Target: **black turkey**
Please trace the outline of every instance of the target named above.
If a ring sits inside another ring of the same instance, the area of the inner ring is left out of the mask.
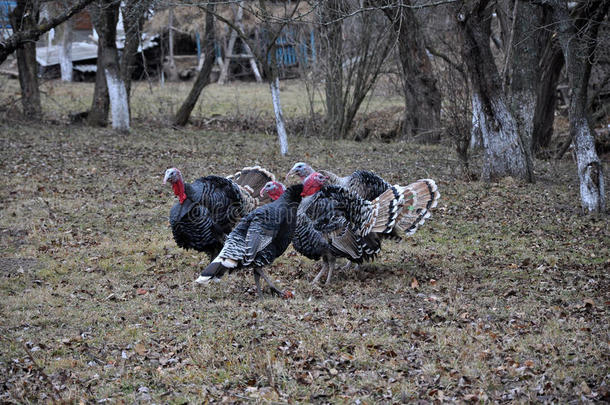
[[[222,277],[226,271],[231,272],[244,268],[252,268],[256,285],[258,297],[262,297],[260,282],[262,276],[268,284],[274,294],[284,295],[269,279],[262,267],[270,264],[286,250],[290,243],[296,226],[296,212],[302,198],[303,184],[289,186],[281,197],[273,202],[260,207],[251,212],[240,221],[227,238],[222,249],[218,255],[203,271],[196,281],[202,285],[213,279]]]
[[[179,247],[205,252],[211,259],[219,253],[227,236],[239,220],[261,204],[259,196],[260,191],[266,182],[272,180],[276,177],[265,169],[256,166],[245,168],[228,178],[212,175],[200,178],[191,183],[184,183],[181,172],[175,168],[170,168],[165,172],[164,183],[170,183],[178,200],[171,209],[169,219],[174,239]]]

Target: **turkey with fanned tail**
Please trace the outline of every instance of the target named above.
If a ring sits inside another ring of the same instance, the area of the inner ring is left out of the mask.
[[[430,216],[429,210],[436,207],[440,195],[435,181],[431,179],[421,179],[406,186],[406,200],[398,216],[396,224],[391,232],[381,235],[382,238],[402,239],[403,235],[412,235]],[[321,170],[317,171],[327,177],[325,185],[334,185],[346,188],[366,200],[373,200],[392,187],[388,182],[372,171],[358,170],[348,176],[340,177],[330,171]],[[307,176],[314,173],[314,169],[305,162],[296,162],[286,176],[297,175],[304,181]]]
[[[296,225],[296,212],[302,198],[303,184],[289,186],[277,200],[256,209],[243,218],[228,236],[220,253],[203,271],[196,281],[201,284],[205,284],[213,279],[222,277],[225,272],[232,272],[244,268],[252,268],[258,296],[262,298],[262,290],[260,284],[261,276],[267,283],[274,294],[287,296],[274,285],[263,270],[262,267],[270,264],[286,250],[292,239]]]
[[[164,183],[170,183],[178,200],[171,209],[169,219],[174,239],[178,246],[187,249],[193,249],[205,253],[212,259],[219,253],[227,236],[239,220],[261,204],[260,191],[266,182],[274,180],[276,176],[264,169],[257,166],[245,168],[228,178],[212,175],[200,178],[191,183],[184,183],[180,170],[174,167],[165,171]]]
[[[328,273],[326,283],[330,283],[336,258],[345,258],[351,262],[360,263],[364,260],[370,260],[379,250],[379,234],[391,232],[404,199],[402,187],[392,187],[372,201],[366,201],[347,189],[333,185],[324,186],[327,177],[319,173],[311,173],[304,182],[303,200],[297,210],[297,224],[292,240],[295,250],[313,260],[323,259],[322,269],[314,279],[313,283],[317,282],[327,269]],[[284,186],[278,182],[270,182],[261,190],[273,199],[281,195]]]

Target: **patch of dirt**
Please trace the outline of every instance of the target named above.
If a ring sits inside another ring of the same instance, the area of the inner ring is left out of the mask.
[[[6,277],[10,277],[22,273],[30,273],[37,269],[40,264],[38,260],[33,258],[24,258],[4,257],[0,257],[0,275]]]
[[[24,229],[4,228],[0,228],[0,244],[7,245],[11,245],[15,247],[18,247],[26,243],[26,239],[29,233],[28,231]]]

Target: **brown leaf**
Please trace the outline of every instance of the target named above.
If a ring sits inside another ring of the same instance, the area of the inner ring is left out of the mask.
[[[136,294],[139,295],[144,295],[148,293],[148,290],[147,290],[143,288],[139,288],[136,290]]]
[[[413,289],[417,289],[419,288],[419,284],[416,278],[414,277],[413,277],[411,282],[411,286]]]
[[[140,355],[144,355],[146,354],[148,350],[147,349],[143,344],[139,343],[135,345],[134,349],[136,353]]]
[[[591,298],[587,298],[583,300],[585,308],[586,307],[594,307],[595,305],[594,301]]]

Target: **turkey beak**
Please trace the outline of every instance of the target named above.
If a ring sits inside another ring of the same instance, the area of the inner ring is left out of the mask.
[[[291,175],[294,175],[295,173],[294,169],[291,169],[287,174],[285,178],[285,181],[287,181]]]
[[[264,188],[262,188],[259,193],[259,196],[262,198],[264,198],[266,193],[266,189]]]
[[[164,177],[163,184],[166,184],[170,177],[171,177],[171,173],[168,173],[166,172]]]

